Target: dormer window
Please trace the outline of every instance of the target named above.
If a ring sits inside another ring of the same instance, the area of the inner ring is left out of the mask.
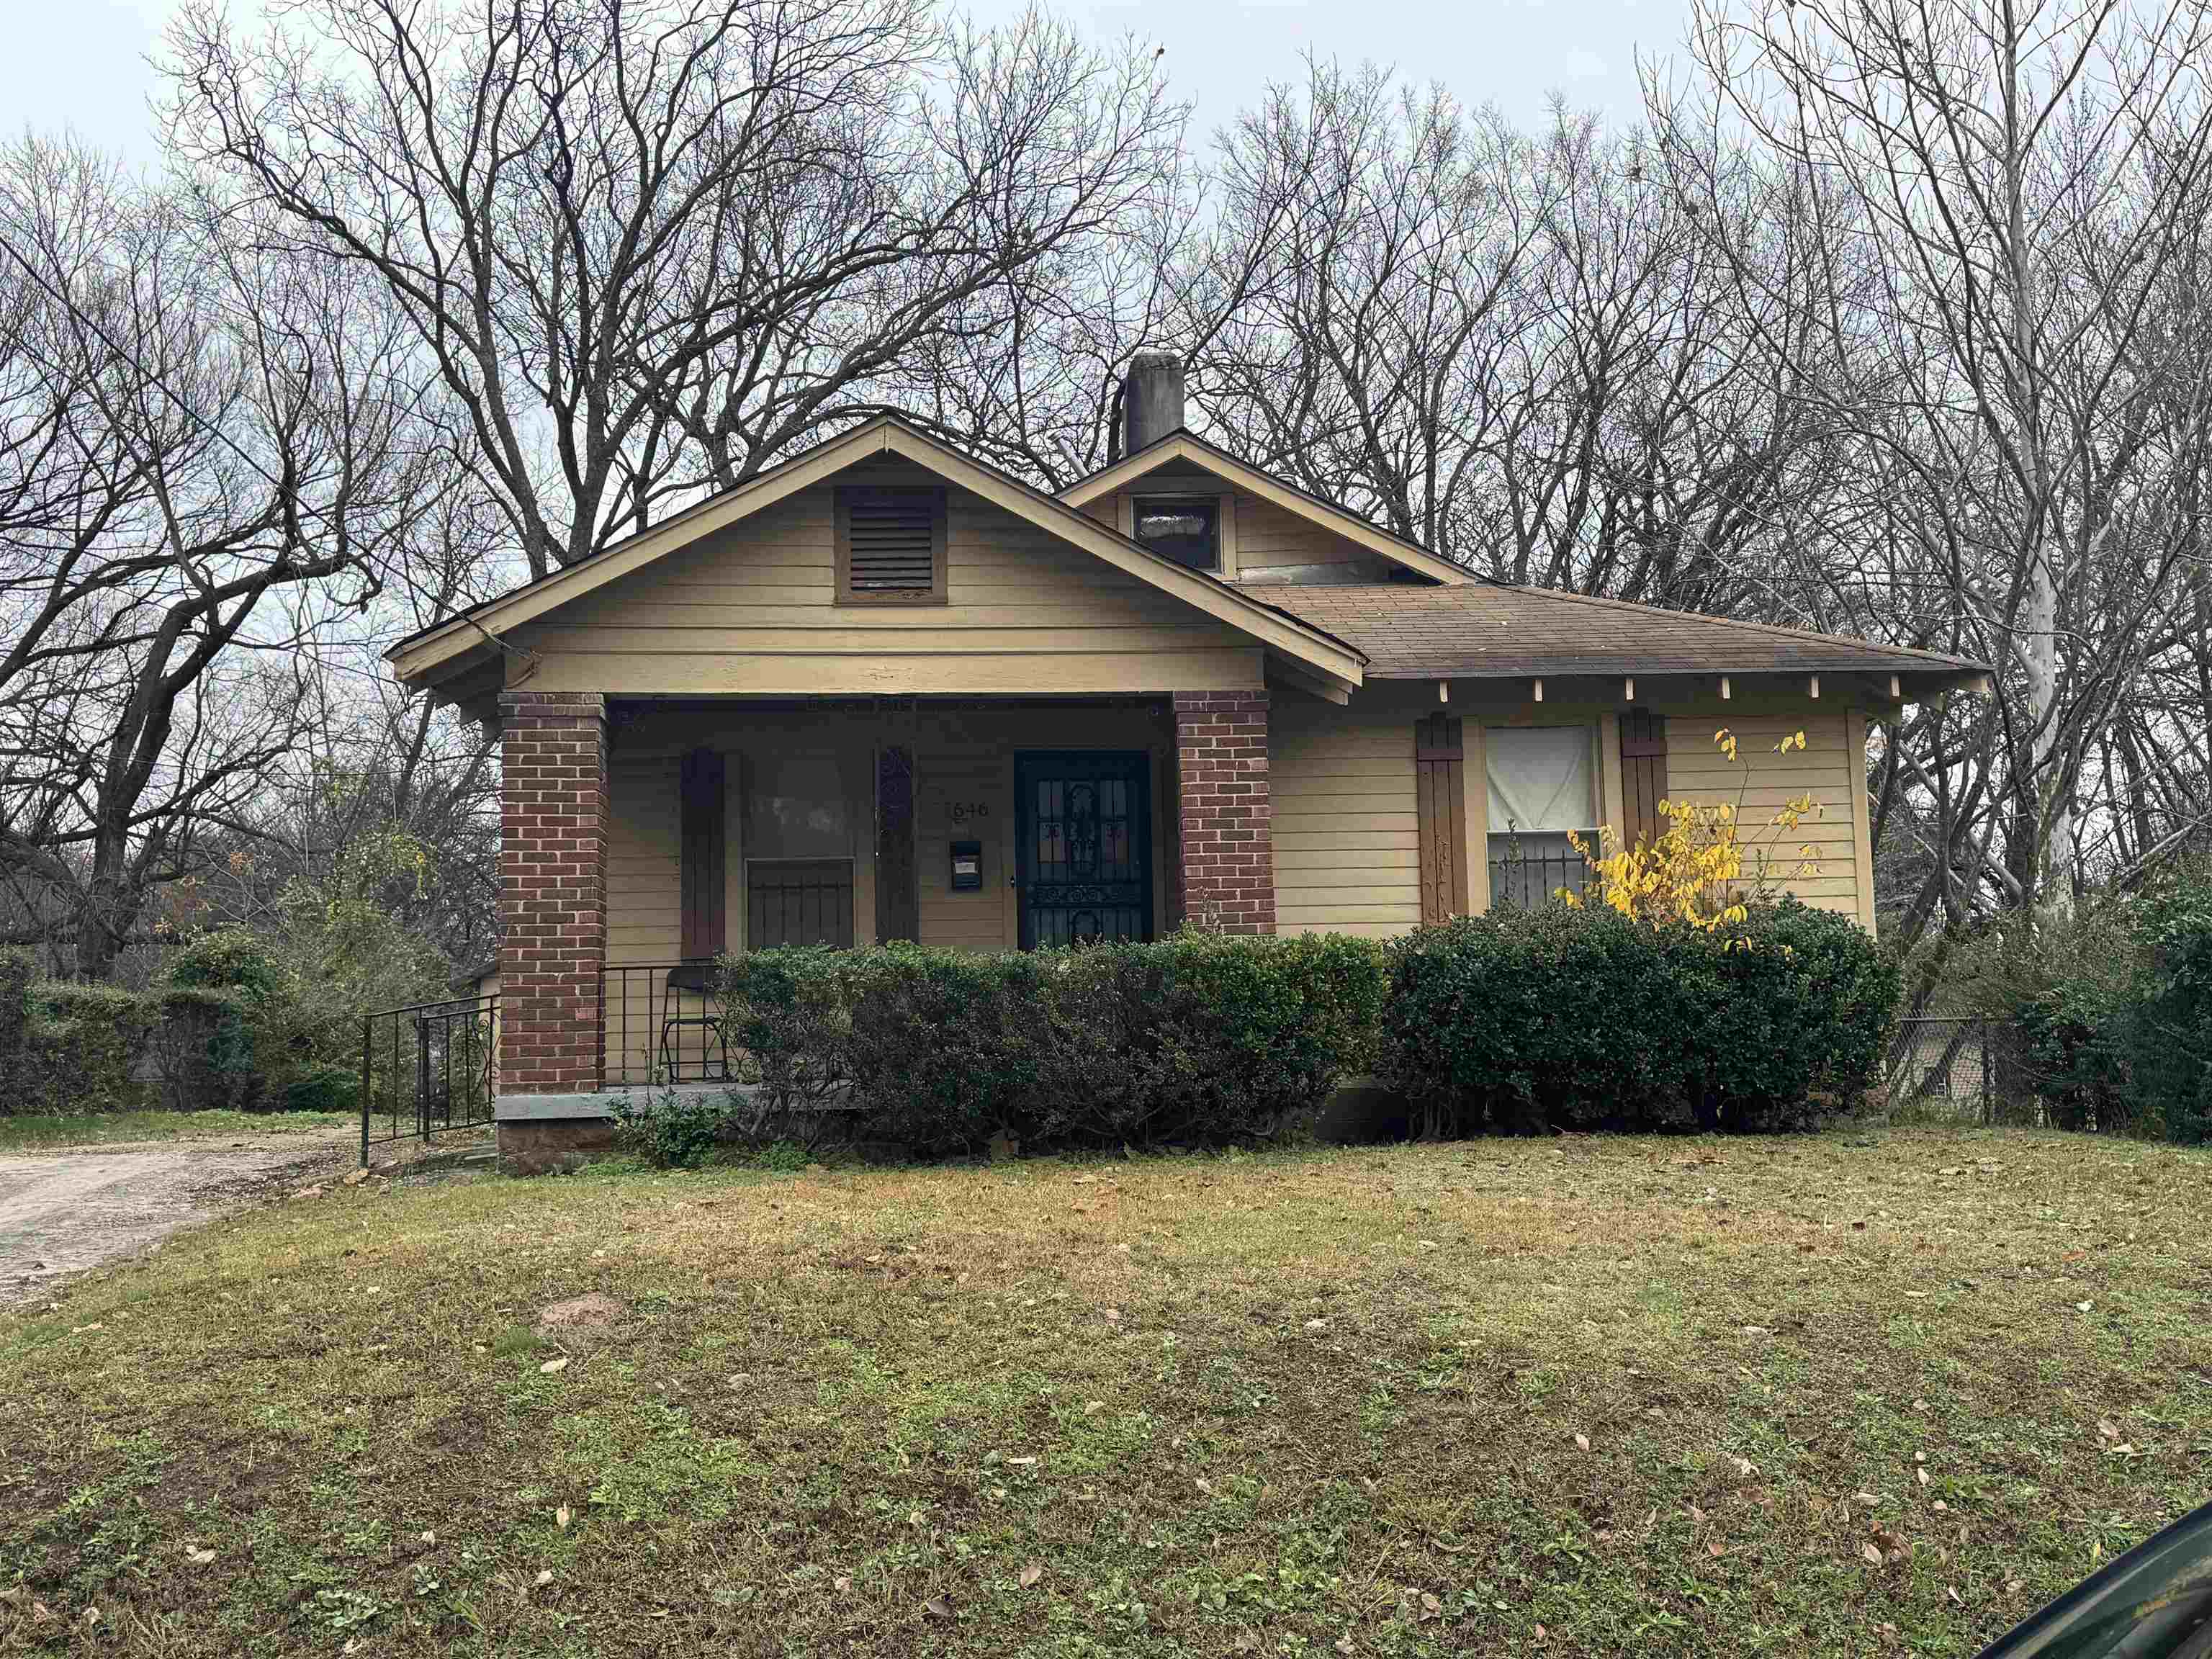
[[[1149,550],[1194,570],[1217,571],[1221,568],[1219,498],[1209,497],[1136,497],[1133,502],[1133,538]]]

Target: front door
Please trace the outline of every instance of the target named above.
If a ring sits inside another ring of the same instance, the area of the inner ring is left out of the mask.
[[[1018,753],[1015,759],[1020,945],[1024,950],[1110,939],[1145,940],[1152,937],[1149,757],[1142,751]]]

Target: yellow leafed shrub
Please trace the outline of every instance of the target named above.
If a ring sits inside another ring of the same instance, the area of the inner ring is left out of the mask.
[[[1626,915],[1656,925],[1680,923],[1705,933],[1744,924],[1750,903],[1774,895],[1783,880],[1819,873],[1810,845],[1800,846],[1796,862],[1784,872],[1777,870],[1771,845],[1821,810],[1809,793],[1788,801],[1769,821],[1762,837],[1747,841],[1741,831],[1743,800],[1750,785],[1748,765],[1736,802],[1704,805],[1667,798],[1657,804],[1666,827],[1657,836],[1629,847],[1613,826],[1602,827],[1595,850],[1571,833],[1571,845],[1592,866],[1598,901]],[[1715,733],[1715,744],[1732,763],[1739,762],[1737,738],[1724,727]],[[1804,749],[1807,737],[1801,728],[1774,747],[1778,756]],[[1565,889],[1559,895],[1571,906],[1584,903],[1583,896]]]

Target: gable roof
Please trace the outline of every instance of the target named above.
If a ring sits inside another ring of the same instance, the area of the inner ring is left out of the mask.
[[[1917,694],[1966,685],[1986,678],[1985,666],[1943,653],[1484,580],[1450,588],[1379,584],[1252,586],[1274,605],[1346,641],[1366,656],[1369,679],[1439,679],[1481,678],[1784,673],[1893,676]]]
[[[1190,431],[1179,428],[1062,491],[1061,499],[1078,508],[1122,489],[1164,465],[1178,460],[1194,465],[1261,499],[1323,526],[1400,567],[1446,585],[1462,585],[1474,580],[1471,573],[1415,543],[1382,529],[1361,515],[1259,469]]]
[[[878,453],[897,454],[1249,635],[1328,684],[1349,688],[1361,684],[1363,659],[1358,652],[1310,623],[1218,578],[1162,556],[1061,500],[933,440],[895,416],[883,414],[570,566],[461,611],[400,641],[385,653],[402,682],[422,686],[482,663],[485,647],[502,632],[536,619]]]

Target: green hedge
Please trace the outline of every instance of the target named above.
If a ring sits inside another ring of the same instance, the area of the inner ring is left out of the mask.
[[[123,989],[64,981],[39,981],[30,987],[29,1012],[12,1111],[96,1113],[142,1109],[151,1103],[155,1091],[137,1075],[154,1014],[142,998]]]
[[[1640,923],[1607,910],[1552,906],[1456,921],[1416,933],[1391,947],[1381,1059],[1382,1079],[1408,1102],[1422,1133],[1444,1137],[1493,1129],[1779,1128],[1810,1122],[1826,1108],[1854,1104],[1875,1079],[1898,997],[1897,974],[1851,921],[1787,901],[1755,908],[1747,924],[1722,936]]]
[[[25,1044],[30,1017],[30,988],[36,973],[32,959],[18,951],[0,951],[0,1067],[4,1067],[21,1053]]]
[[[1337,1080],[1367,1066],[1383,992],[1381,956],[1373,946],[1336,935],[1263,939],[1189,933],[1156,944],[1108,944],[1073,951],[977,954],[903,945],[854,951],[775,949],[725,960],[720,989],[737,1040],[752,1056],[775,1112],[802,1113],[838,1097],[856,1133],[932,1155],[980,1149],[1001,1138],[1026,1146],[1214,1146],[1262,1139],[1316,1104]]]
[[[2212,1140],[2212,864],[2199,863],[2165,872],[2146,891],[2111,899],[2067,921],[2045,920],[1991,943],[1961,980],[1973,1006],[2014,1028],[2003,1073],[2007,1115],[2065,1129],[2163,1138],[2191,1145]]]

